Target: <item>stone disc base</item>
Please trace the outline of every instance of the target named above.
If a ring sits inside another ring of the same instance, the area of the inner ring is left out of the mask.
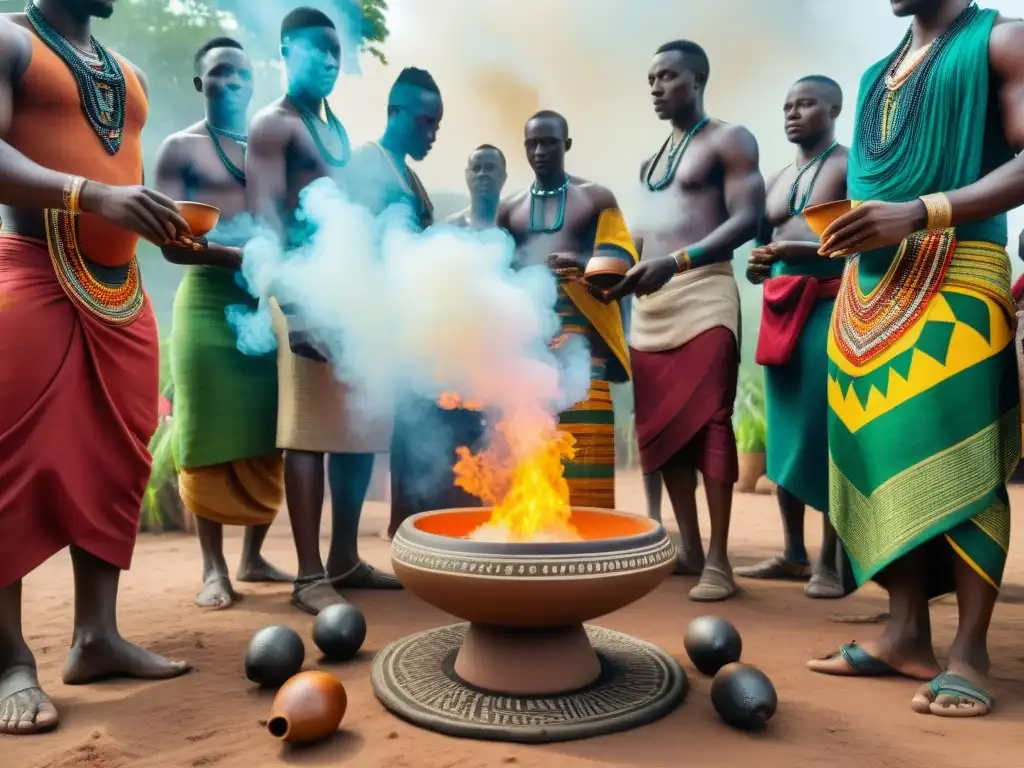
[[[595,683],[579,691],[551,696],[511,696],[471,688],[454,673],[454,662],[469,625],[456,624],[412,635],[391,643],[377,654],[373,663],[372,682],[375,695],[391,712],[415,725],[452,736],[484,740],[524,743],[545,743],[583,739],[636,728],[662,718],[681,704],[689,688],[683,668],[663,649],[625,634],[592,625],[584,628],[600,660],[603,672]]]

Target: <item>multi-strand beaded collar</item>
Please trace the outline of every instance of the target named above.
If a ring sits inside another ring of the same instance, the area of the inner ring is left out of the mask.
[[[30,1],[25,12],[30,22],[43,42],[60,58],[67,64],[77,84],[84,114],[109,155],[116,155],[120,148],[123,134],[127,93],[124,74],[119,63],[95,37],[90,37],[93,51],[84,51],[73,45],[54,28],[35,4]]]

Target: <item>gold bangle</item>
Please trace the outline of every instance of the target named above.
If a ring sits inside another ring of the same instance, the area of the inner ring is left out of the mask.
[[[941,230],[948,229],[952,223],[952,206],[947,196],[943,193],[922,195],[919,199],[924,203],[927,211],[927,222],[926,229],[931,230]]]
[[[80,196],[82,188],[87,180],[83,177],[77,176],[68,176],[65,183],[63,191],[63,204],[66,211],[77,214],[80,210]]]
[[[673,253],[672,256],[676,264],[676,275],[690,270],[691,266],[690,258],[688,252],[684,249],[682,249]]]

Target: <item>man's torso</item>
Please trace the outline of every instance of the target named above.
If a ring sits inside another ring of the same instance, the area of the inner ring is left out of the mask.
[[[641,167],[641,177],[643,201],[637,215],[637,233],[643,240],[642,259],[661,257],[698,242],[712,232],[728,218],[724,197],[724,177],[722,165],[715,143],[717,134],[728,126],[712,120],[705,128],[693,136],[679,161],[668,186],[659,191],[650,191],[647,185],[648,178],[653,185],[663,178],[668,168],[666,151],[652,157]]]
[[[507,227],[518,248],[517,263],[521,267],[546,263],[550,255],[557,253],[574,253],[586,258],[592,250],[597,218],[599,214],[589,188],[592,183],[572,178],[565,194],[564,221],[557,231],[546,232],[541,230],[552,227],[557,221],[558,196],[540,197],[534,201],[529,189],[516,194],[507,204]],[[533,220],[531,224],[531,209]]]
[[[245,211],[247,206],[245,185],[230,172],[221,158],[204,122],[200,122],[169,138],[180,145],[180,150],[189,157],[189,163],[183,173],[183,182],[188,200],[213,206],[219,209],[221,227]],[[244,152],[238,142],[219,136],[218,143],[227,158],[238,170],[244,169]],[[222,243],[230,246],[235,243]]]
[[[773,229],[772,241],[799,241],[816,242],[819,238],[810,229],[801,213],[792,214],[794,192],[793,185],[801,169],[795,163],[781,170],[768,184],[765,211],[766,219]],[[796,207],[806,197],[805,208],[845,198],[846,176],[846,148],[838,147],[826,160],[817,175],[814,168],[809,168],[801,177],[795,191]]]

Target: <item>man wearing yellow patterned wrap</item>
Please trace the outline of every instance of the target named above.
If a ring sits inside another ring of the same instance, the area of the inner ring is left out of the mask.
[[[624,270],[636,263],[636,251],[613,193],[605,187],[567,174],[564,168],[565,153],[572,147],[566,120],[556,112],[542,111],[533,116],[525,125],[525,148],[536,179],[530,187],[513,195],[499,208],[498,225],[508,230],[520,248],[524,265],[534,257],[546,260],[559,279],[557,309],[562,321],[562,336],[581,335],[590,345],[592,364],[589,397],[559,416],[560,427],[575,436],[577,456],[565,466],[573,506],[615,507],[615,434],[610,382],[624,382],[632,377],[619,304],[603,302],[596,291],[581,280],[588,260],[596,255],[625,260]]]
[[[821,254],[837,258],[853,253],[844,273],[828,339],[829,379],[830,517],[848,553],[859,584],[873,578],[889,591],[891,618],[880,639],[851,645],[809,666],[824,674],[863,676],[899,675],[930,681],[916,692],[911,707],[924,714],[959,717],[986,715],[995,703],[988,690],[987,633],[1006,561],[1010,520],[1006,483],[1021,455],[1020,408],[1012,333],[1013,314],[1005,212],[1024,202],[1024,134],[1024,22],[1006,20],[965,0],[890,0],[895,15],[913,19],[904,40],[890,56],[871,67],[862,78],[855,136],[849,155],[848,192],[852,200],[867,201],[838,218],[823,232]],[[956,589],[960,621],[945,671],[940,670],[932,647],[927,599]]]

